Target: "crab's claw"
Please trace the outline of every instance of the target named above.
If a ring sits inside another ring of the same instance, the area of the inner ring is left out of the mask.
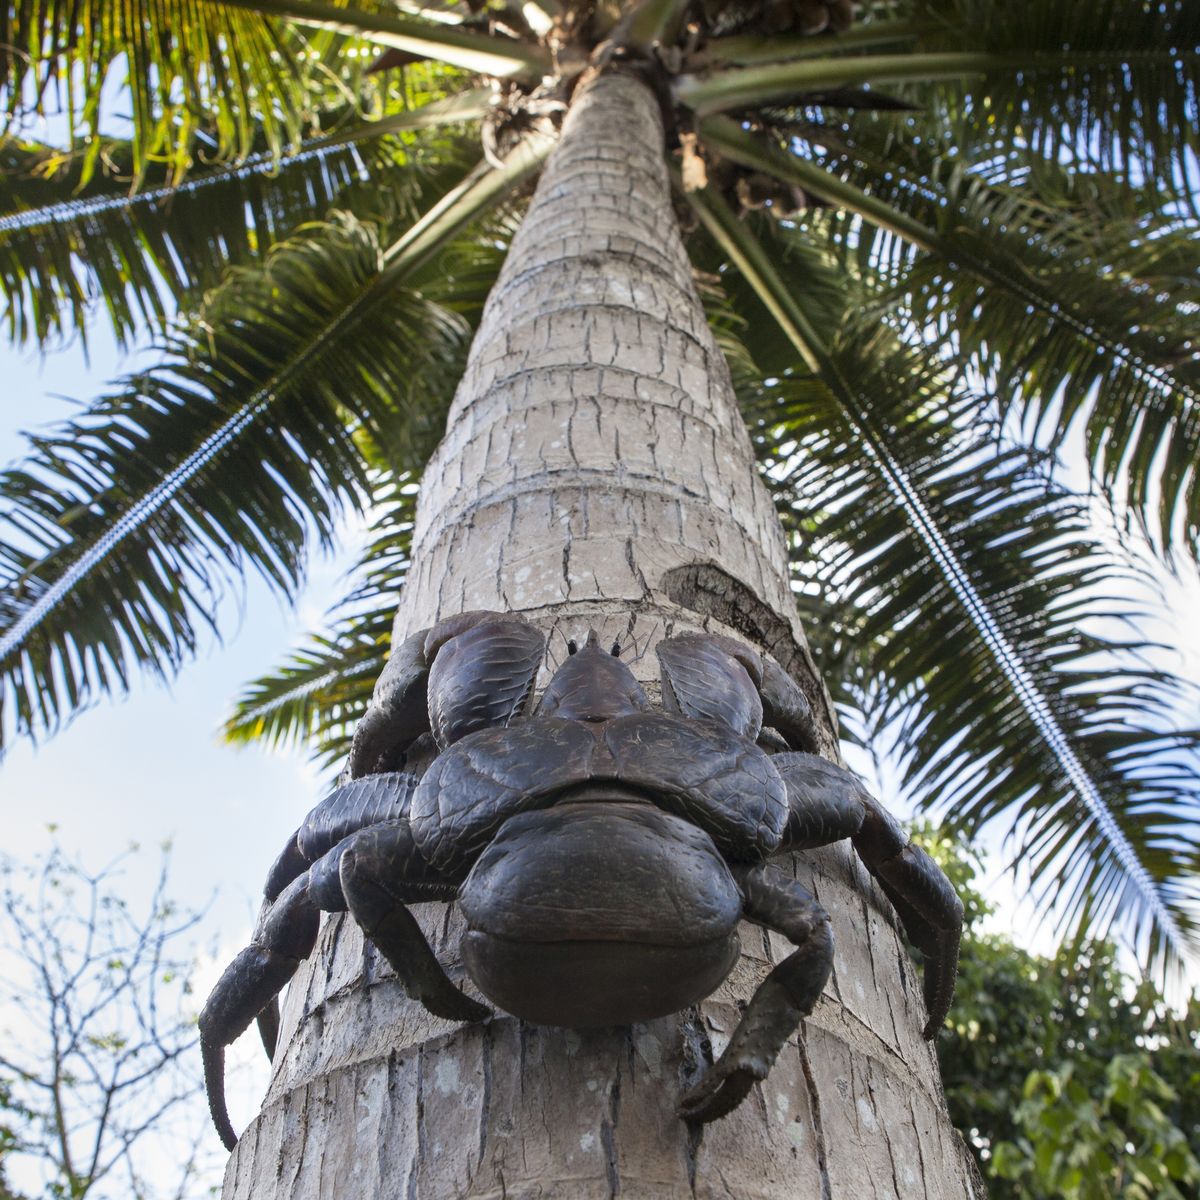
[[[692,719],[719,720],[752,742],[757,738],[763,722],[763,706],[758,688],[762,678],[760,658],[746,647],[728,638],[703,634],[684,634],[665,639],[656,648],[661,670],[663,707],[668,712]]]
[[[928,1040],[935,1036],[949,1011],[954,994],[964,909],[948,878],[926,851],[910,842],[896,820],[868,796],[862,827],[852,840],[858,854],[890,900],[899,917],[907,938],[924,956],[923,992],[928,1016],[922,1035]]]

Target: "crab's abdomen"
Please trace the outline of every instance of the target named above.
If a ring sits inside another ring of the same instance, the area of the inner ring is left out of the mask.
[[[737,886],[711,839],[704,831],[645,802],[617,802],[608,789],[591,801],[584,795],[545,810],[521,814],[508,820],[475,864],[459,896],[469,926],[462,950],[468,971],[483,993],[504,1010],[534,1023],[578,1027],[626,1024],[672,1013],[711,994],[736,963],[740,949],[736,929],[742,906]]]

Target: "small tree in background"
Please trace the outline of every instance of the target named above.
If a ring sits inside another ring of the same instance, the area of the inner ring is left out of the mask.
[[[1183,1018],[1171,1013],[1153,983],[1131,977],[1119,965],[1116,948],[1108,941],[1063,946],[1053,958],[1032,954],[1016,945],[1010,936],[985,933],[980,926],[992,910],[974,886],[978,861],[949,835],[925,830],[922,842],[949,874],[967,910],[967,923],[955,1008],[937,1047],[952,1119],[968,1142],[987,1180],[992,1200],[1197,1200],[1200,1190],[1200,1001],[1194,995]]]
[[[57,845],[27,867],[7,857],[0,861],[0,908],[5,919],[0,946],[0,1200],[15,1199],[37,1179],[36,1194],[59,1198],[188,1196],[200,1194],[207,1160],[206,1126],[194,1102],[201,1090],[190,979],[194,963],[184,948],[199,915],[177,909],[167,898],[168,847],[163,849],[156,881],[144,906],[131,904],[122,874],[136,847],[94,873],[69,860]]]

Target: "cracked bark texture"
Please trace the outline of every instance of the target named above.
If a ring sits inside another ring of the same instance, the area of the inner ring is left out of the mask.
[[[738,1021],[738,1007],[791,946],[774,934],[743,925],[743,959],[720,990],[699,1008],[629,1029],[574,1031],[526,1026],[501,1013],[487,1024],[455,1027],[405,999],[387,966],[346,917],[327,918],[317,950],[289,988],[270,1092],[229,1162],[226,1198],[403,1197],[407,1200],[691,1197],[960,1200],[984,1194],[945,1111],[934,1052],[919,1036],[924,1018],[917,979],[886,901],[844,845],[796,857],[791,869],[832,914],[837,947],[834,975],[822,999],[760,1087],[729,1117],[698,1131],[675,1117],[676,1098],[723,1047]],[[739,637],[773,653],[803,684],[823,718],[823,751],[837,757],[832,713],[807,651],[790,597],[784,539],[737,409],[727,368],[703,318],[669,198],[657,102],[643,83],[607,73],[580,90],[485,313],[445,433],[423,481],[410,575],[396,620],[396,638],[465,609],[522,611],[550,635],[545,677],[566,655],[566,641],[594,627],[655,690],[655,642],[673,632],[705,628]],[[461,919],[453,907],[430,905],[417,910],[432,945],[458,981]]]

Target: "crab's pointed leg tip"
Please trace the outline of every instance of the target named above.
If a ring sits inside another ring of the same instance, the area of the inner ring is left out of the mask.
[[[922,1033],[923,1038],[928,1041],[933,1041],[944,1026],[947,1014],[945,1011],[932,1013],[928,1018]]]

